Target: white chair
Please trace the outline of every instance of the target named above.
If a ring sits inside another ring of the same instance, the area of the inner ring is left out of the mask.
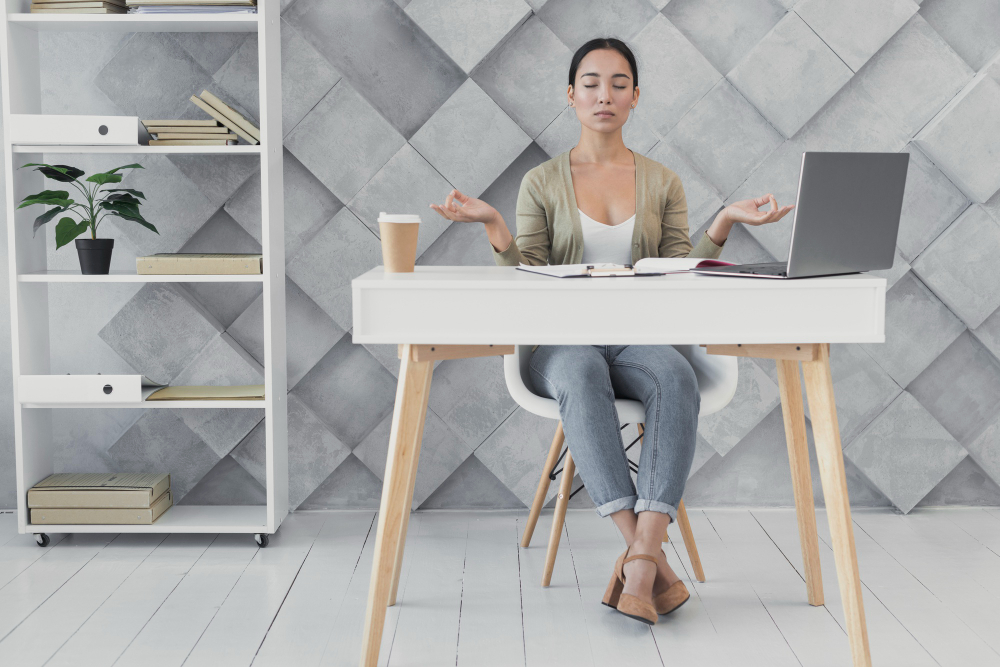
[[[520,546],[528,547],[551,480],[555,479],[557,472],[555,468],[565,455],[563,473],[552,523],[542,582],[543,586],[549,586],[576,467],[568,450],[562,453],[564,438],[563,429],[560,421],[545,463]],[[735,394],[738,380],[738,362],[736,357],[707,354],[706,348],[696,345],[675,345],[676,349],[688,359],[696,373],[701,399],[700,416],[717,412],[726,406]],[[528,369],[532,346],[517,345],[514,354],[504,357],[505,380],[512,398],[524,409],[534,414],[558,420],[560,416],[557,400],[537,395],[533,390]],[[677,519],[697,580],[705,581],[704,574],[682,500],[678,507]],[[645,408],[639,400],[616,399],[615,404],[621,424],[636,423],[639,427],[639,441],[642,437]],[[630,461],[634,470],[638,466]]]

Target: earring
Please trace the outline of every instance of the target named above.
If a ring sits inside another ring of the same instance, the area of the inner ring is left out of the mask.
[[[632,108],[634,109],[635,108],[635,104],[632,104],[631,107]]]

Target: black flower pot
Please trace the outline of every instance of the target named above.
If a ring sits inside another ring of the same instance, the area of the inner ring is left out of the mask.
[[[82,274],[109,274],[111,260],[114,243],[114,239],[76,239],[75,242],[78,253]]]

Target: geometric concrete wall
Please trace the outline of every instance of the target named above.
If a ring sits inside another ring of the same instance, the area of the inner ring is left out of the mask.
[[[627,40],[639,57],[641,100],[625,129],[626,144],[679,173],[688,198],[691,236],[699,235],[723,205],[772,191],[781,204],[792,203],[803,150],[908,152],[911,156],[895,264],[888,272],[885,345],[833,345],[832,364],[852,499],[858,505],[1000,504],[1000,217],[1000,8],[984,0],[799,0],[409,0],[282,0],[282,24],[291,505],[302,508],[378,506],[398,365],[392,345],[353,345],[349,280],[381,262],[375,220],[380,209],[422,213],[419,264],[493,264],[482,226],[446,222],[427,208],[454,187],[496,205],[513,229],[516,192],[525,171],[573,146],[580,132],[574,112],[564,103],[571,52],[590,37],[609,34]],[[263,344],[259,285],[51,285],[52,372],[142,373],[174,384],[261,382]],[[253,118],[257,116],[256,35],[41,33],[44,113],[120,113],[151,117],[200,117],[187,98],[207,87]],[[58,470],[169,470],[179,503],[261,503],[264,497],[262,414],[245,410],[59,410],[54,414]],[[529,505],[555,424],[518,409],[506,391],[499,358],[442,361],[435,372],[414,507],[521,507]],[[128,266],[135,254],[163,251],[254,251],[260,247],[259,173],[255,157],[149,156],[128,179],[149,197],[145,215],[162,231],[159,237],[128,223],[109,222],[117,266]],[[789,505],[792,500],[775,370],[767,361],[741,359],[741,383],[732,405],[700,422],[698,451],[686,494],[688,505]],[[734,229],[722,256],[733,261],[786,260],[791,218],[772,225]],[[45,156],[89,169],[120,164],[120,157]],[[78,263],[71,249],[50,250],[50,266],[72,268]],[[2,413],[0,463],[12,459],[7,412]],[[0,504],[13,505],[12,474],[0,475]],[[843,215],[852,215],[851,193],[844,192]],[[584,491],[573,504],[591,504]]]

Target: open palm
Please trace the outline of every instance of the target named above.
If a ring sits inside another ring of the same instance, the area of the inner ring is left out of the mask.
[[[786,215],[795,205],[788,205],[779,207],[772,193],[758,198],[739,201],[729,205],[724,210],[729,220],[755,226],[777,221]],[[762,212],[757,209],[770,203],[770,208]]]
[[[478,222],[487,223],[493,221],[498,214],[495,208],[483,201],[463,194],[454,188],[447,196],[444,205],[431,204],[430,207],[449,220],[464,222]]]

